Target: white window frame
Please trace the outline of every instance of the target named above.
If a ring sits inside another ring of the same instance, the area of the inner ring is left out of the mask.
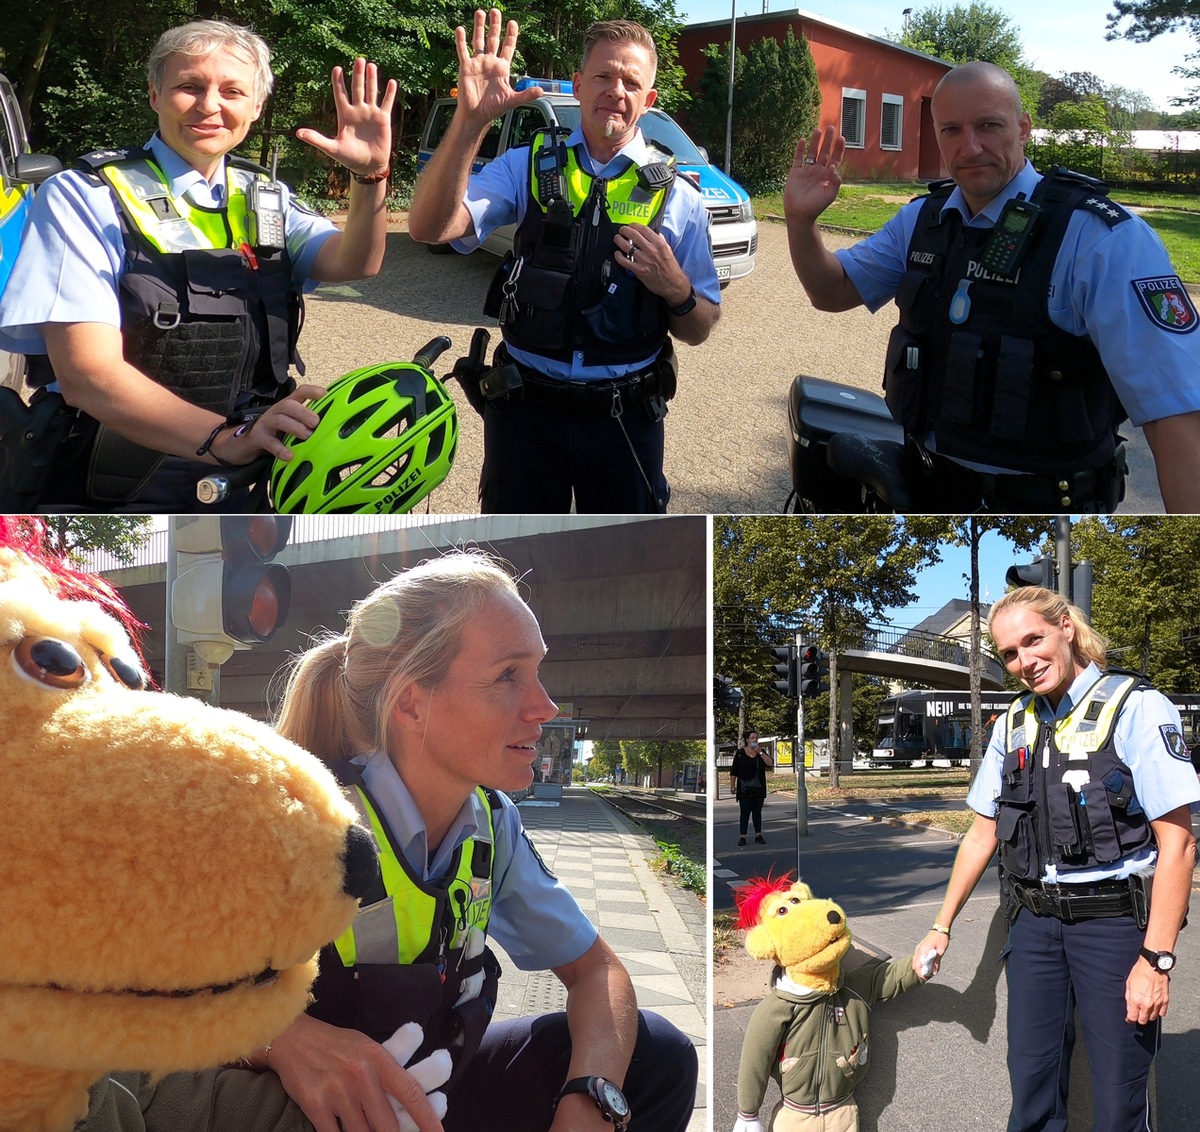
[[[898,151],[903,149],[904,101],[903,96],[884,93],[881,98],[880,121],[880,149],[890,151]],[[886,136],[884,126],[885,106],[893,105],[896,109],[895,121],[896,125],[894,142],[889,143],[885,140]]]
[[[842,93],[841,116],[842,134],[846,137],[846,147],[860,149],[865,148],[865,132],[867,91],[861,89],[843,88]],[[845,130],[847,106],[848,101],[858,103],[857,112],[857,121],[859,136],[854,140]]]

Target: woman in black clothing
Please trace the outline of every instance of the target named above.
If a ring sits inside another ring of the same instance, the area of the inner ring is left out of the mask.
[[[740,805],[739,834],[738,846],[745,846],[749,820],[753,819],[756,844],[766,844],[761,832],[763,803],[766,795],[766,772],[773,767],[773,761],[759,749],[757,733],[748,733],[745,745],[736,752],[731,768],[732,785]]]

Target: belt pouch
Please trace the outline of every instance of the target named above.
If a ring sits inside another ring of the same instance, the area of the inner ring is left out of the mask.
[[[1000,349],[996,362],[992,410],[990,420],[991,434],[998,438],[1015,442],[1024,440],[1030,431],[1030,411],[1033,387],[1034,344],[1030,341],[1006,336],[1001,337]]]
[[[1037,855],[1032,816],[1029,812],[1009,805],[1002,805],[998,809],[996,823],[996,835],[1001,844],[1001,856],[1005,870],[1015,877],[1031,877],[1037,873]]]
[[[1084,850],[1081,828],[1080,797],[1068,783],[1054,783],[1047,788],[1047,803],[1049,811],[1051,840],[1063,858],[1078,857]]]
[[[948,350],[939,409],[939,419],[941,423],[960,425],[971,425],[975,416],[975,401],[982,344],[982,337],[978,334],[959,331],[952,334]]]
[[[1121,855],[1120,841],[1110,802],[1110,794],[1103,782],[1089,782],[1083,788],[1082,794],[1093,851],[1096,860],[1102,864],[1117,860]]]

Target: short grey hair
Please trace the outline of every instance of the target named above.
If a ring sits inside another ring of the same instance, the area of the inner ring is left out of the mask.
[[[167,58],[175,54],[202,57],[222,49],[243,56],[254,66],[255,86],[254,94],[256,101],[263,101],[271,94],[274,80],[270,65],[270,52],[266,41],[248,28],[217,20],[197,20],[167,30],[159,38],[148,57],[147,70],[149,85],[156,90],[161,91],[165,75]]]

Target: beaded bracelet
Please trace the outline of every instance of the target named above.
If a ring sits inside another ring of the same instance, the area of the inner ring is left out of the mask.
[[[361,184],[376,184],[387,179],[391,173],[390,163],[382,172],[376,174],[362,175],[351,171],[351,175],[354,180]]]

